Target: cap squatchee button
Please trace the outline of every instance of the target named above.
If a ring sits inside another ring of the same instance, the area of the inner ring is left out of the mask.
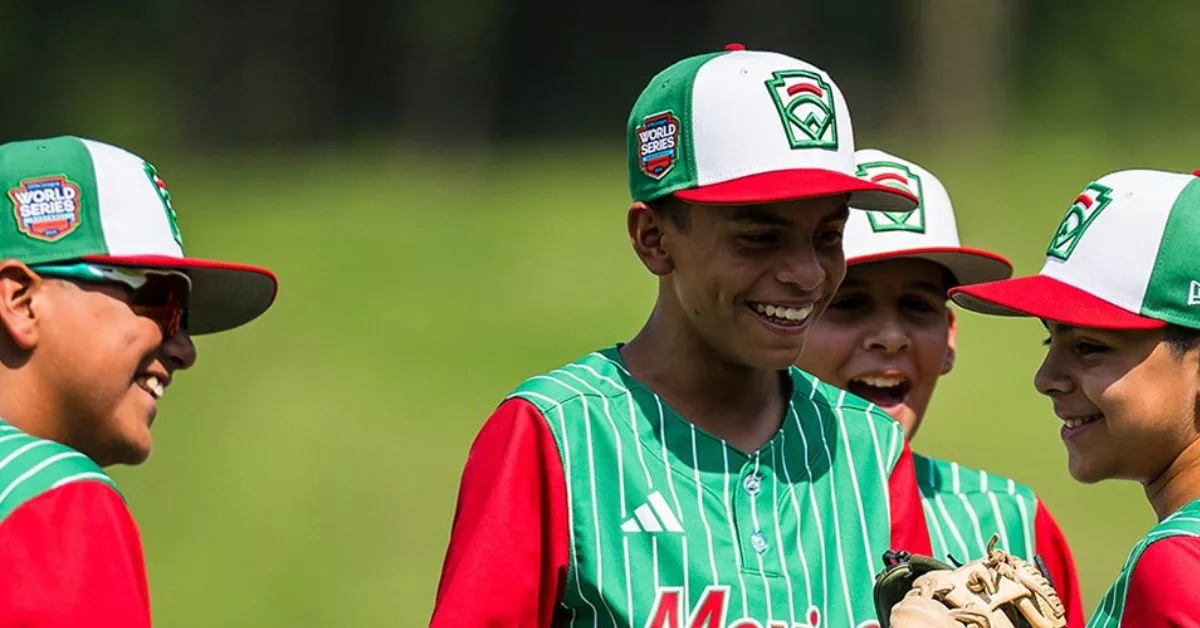
[[[743,51],[746,49],[744,44],[738,43],[728,43],[724,48],[724,50],[729,51]]]

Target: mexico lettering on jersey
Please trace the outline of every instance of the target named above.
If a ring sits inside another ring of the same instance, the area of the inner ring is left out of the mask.
[[[116,489],[115,483],[103,470],[84,454],[59,443],[31,436],[0,420],[0,522],[6,518],[21,505],[46,492],[68,483],[85,480],[101,481]]]
[[[1034,519],[1037,507],[1036,497],[1032,490],[1010,479],[960,465],[956,463],[914,454],[914,466],[935,558],[944,561],[950,556],[962,563],[986,556],[986,544],[995,532],[1001,536],[997,547],[1030,561],[1036,552],[1034,537]]]
[[[864,400],[827,385],[797,369],[790,369],[793,392],[781,430],[759,450],[748,455],[696,428],[630,375],[613,346],[546,374],[529,378],[512,394],[537,406],[557,442],[566,481],[569,524],[569,567],[562,602],[569,626],[659,628],[777,628],[878,626],[872,599],[872,585],[890,543],[891,523],[887,480],[904,447],[902,432],[895,422]]]
[[[1088,622],[1087,628],[1118,628],[1125,614],[1131,580],[1139,560],[1154,543],[1175,537],[1200,538],[1200,499],[1190,503],[1156,525],[1130,552],[1117,578],[1103,597],[1097,609]],[[1180,562],[1174,572],[1160,575],[1172,583],[1185,582],[1194,575],[1188,563]],[[1188,619],[1195,619],[1197,609],[1188,607],[1185,611]],[[1155,625],[1166,625],[1157,616]],[[1192,586],[1186,584],[1183,588],[1194,590]],[[1168,613],[1164,608],[1162,612],[1164,618]],[[1182,616],[1175,615],[1177,620]]]

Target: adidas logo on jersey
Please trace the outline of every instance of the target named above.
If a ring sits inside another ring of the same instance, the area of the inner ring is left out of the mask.
[[[627,519],[621,524],[621,530],[627,533],[648,532],[652,533],[665,532],[682,533],[683,529],[679,520],[672,511],[660,492],[656,491],[648,496],[647,501],[634,510],[634,516]]]

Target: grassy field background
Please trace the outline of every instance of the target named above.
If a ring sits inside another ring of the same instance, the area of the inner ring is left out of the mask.
[[[656,286],[631,252],[624,230],[625,170],[621,148],[553,146],[471,157],[424,151],[353,150],[299,155],[151,156],[171,186],[189,254],[265,264],[279,273],[282,288],[275,308],[254,324],[227,334],[196,339],[201,354],[194,370],[178,377],[161,403],[154,455],[143,467],[115,469],[144,535],[157,626],[419,626],[428,621],[465,454],[480,424],[505,393],[527,376],[556,366],[594,348],[631,337],[647,316]],[[1037,321],[992,319],[960,312],[960,357],[954,373],[943,379],[915,449],[1005,474],[1034,487],[1060,521],[1075,551],[1089,615],[1132,544],[1154,521],[1138,486],[1124,482],[1082,487],[1069,478],[1050,405],[1032,389],[1032,374],[1043,352]],[[1024,139],[950,147],[894,141],[874,145],[916,160],[941,176],[956,203],[964,242],[1008,254],[1020,273],[1037,272],[1048,236],[1079,189],[1106,171],[1134,167],[1197,169],[1194,137],[1149,138],[1133,144],[1063,137],[1036,130]]]

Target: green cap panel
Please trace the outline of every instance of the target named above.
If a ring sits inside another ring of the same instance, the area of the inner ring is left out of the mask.
[[[627,124],[627,152],[630,192],[633,200],[644,201],[655,199],[679,190],[696,187],[697,180],[692,129],[692,100],[694,81],[697,73],[705,63],[729,52],[715,52],[691,57],[678,62],[662,71],[651,80],[633,106]]]
[[[84,144],[73,136],[14,142],[0,146],[0,248],[0,258],[15,258],[30,264],[71,259],[90,254],[107,253],[99,211],[99,200],[92,156]]]
[[[1200,235],[1200,176],[1184,187],[1172,207],[1160,243],[1157,257],[1151,273],[1141,311],[1143,315],[1186,327],[1200,329],[1200,257],[1197,253],[1197,239]]]

